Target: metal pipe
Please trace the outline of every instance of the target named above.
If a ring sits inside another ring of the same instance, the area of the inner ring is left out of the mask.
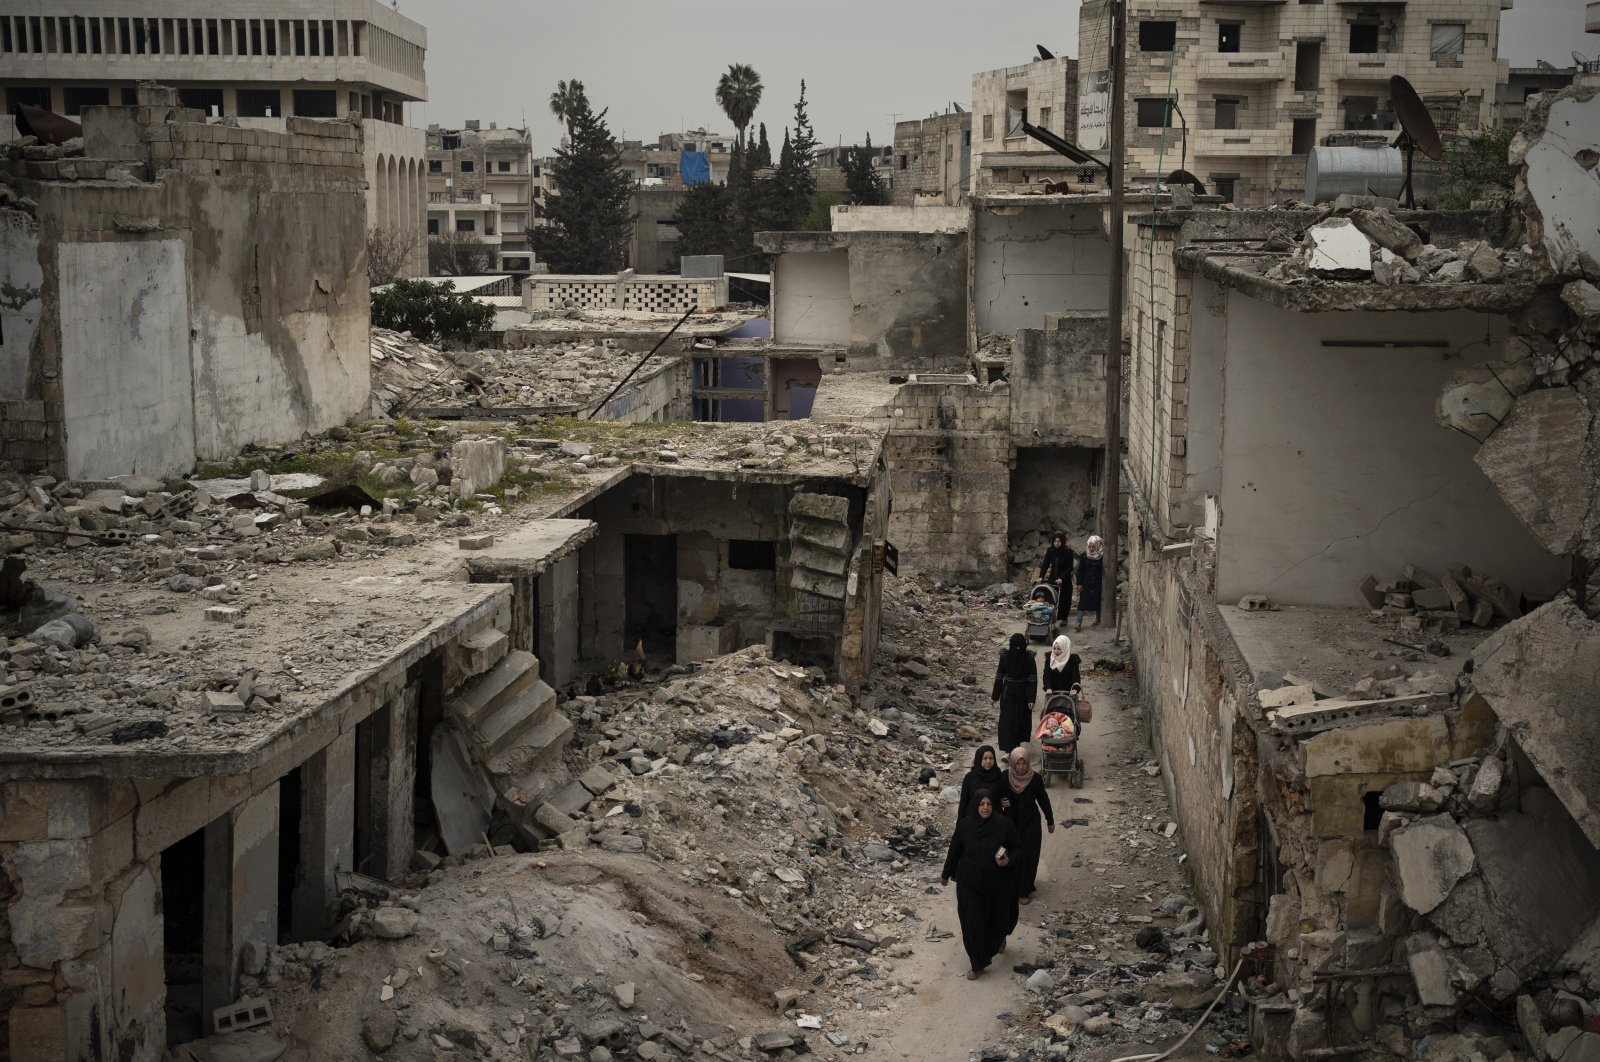
[[[695,312],[695,308],[691,306],[667,333],[663,335],[651,349],[613,389],[610,393],[590,410],[585,419],[592,419],[610,400],[616,396],[627,383],[678,329]]]
[[[1110,250],[1106,397],[1101,512],[1105,558],[1103,570],[1101,624],[1115,628],[1118,614],[1118,595],[1121,462],[1120,457],[1124,279],[1124,235],[1126,68],[1126,0],[1114,0],[1112,7],[1111,57],[1113,74],[1109,161],[1111,189],[1109,232]]]

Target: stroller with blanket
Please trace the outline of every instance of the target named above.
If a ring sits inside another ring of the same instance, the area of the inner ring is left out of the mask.
[[[1048,583],[1040,583],[1032,589],[1029,602],[1024,607],[1026,626],[1025,633],[1030,640],[1036,639],[1051,640],[1059,631],[1059,589]]]
[[[1044,713],[1034,734],[1043,751],[1041,770],[1046,786],[1050,785],[1054,775],[1065,775],[1068,785],[1073,788],[1082,788],[1084,770],[1080,747],[1082,727],[1092,719],[1092,705],[1081,697],[1081,687],[1075,685],[1070,692],[1052,694],[1046,702]]]

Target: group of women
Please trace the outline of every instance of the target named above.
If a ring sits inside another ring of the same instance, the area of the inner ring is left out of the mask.
[[[1082,556],[1074,553],[1063,534],[1056,533],[1043,558],[1039,573],[1039,581],[1055,586],[1059,601],[1058,614],[1063,617],[1070,615],[1073,595],[1073,586],[1077,588],[1077,610],[1075,630],[1082,631],[1085,613],[1093,613],[1098,625],[1101,606],[1101,590],[1103,571],[1103,539],[1097,535],[1089,536]]]

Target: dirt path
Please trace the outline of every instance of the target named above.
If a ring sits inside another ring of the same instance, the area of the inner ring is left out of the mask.
[[[914,915],[924,937],[909,941],[916,951],[896,965],[893,977],[914,990],[884,1012],[845,1015],[839,1029],[854,1040],[871,1044],[868,1057],[923,1062],[948,1062],[975,1056],[981,1047],[1003,1037],[1027,1006],[1029,993],[1013,965],[1046,961],[1044,934],[1052,933],[1087,906],[1098,910],[1136,888],[1144,895],[1181,888],[1174,847],[1161,882],[1151,882],[1157,868],[1145,865],[1128,874],[1129,832],[1159,838],[1146,818],[1152,781],[1138,768],[1148,756],[1134,706],[1132,680],[1116,673],[1086,673],[1095,659],[1120,657],[1110,631],[1091,628],[1080,633],[1067,631],[1084,662],[1086,692],[1097,712],[1085,735],[1086,776],[1082,789],[1072,790],[1059,778],[1049,789],[1059,827],[1044,838],[1038,890],[1032,904],[1021,909],[1021,920],[1005,955],[975,981],[965,980],[967,965],[956,922],[954,888],[939,889],[936,866],[915,871],[928,882]],[[1006,614],[981,613],[970,616],[963,655],[970,671],[986,684],[998,652],[1019,623]],[[985,699],[977,698],[982,707],[972,711],[970,723],[991,742],[994,719]],[[949,783],[958,784],[977,742],[966,746]],[[945,809],[946,826],[953,824],[954,808]],[[1074,818],[1087,823],[1065,827]],[[926,939],[934,931],[943,939]]]

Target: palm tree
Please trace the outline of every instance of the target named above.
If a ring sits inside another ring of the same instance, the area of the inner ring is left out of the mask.
[[[736,128],[739,143],[742,149],[745,142],[745,132],[761,99],[763,86],[756,70],[748,64],[732,63],[718,81],[715,96],[717,103]]]
[[[581,80],[558,80],[557,90],[549,97],[549,110],[565,124],[569,139],[572,135],[574,118],[580,109],[582,104],[587,102],[585,89]]]

